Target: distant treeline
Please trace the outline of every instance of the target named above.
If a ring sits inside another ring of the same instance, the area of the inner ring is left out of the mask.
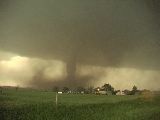
[[[68,87],[63,87],[61,88],[57,86],[53,87],[52,91],[56,92],[69,93],[74,93],[89,94],[100,94],[115,95],[119,94],[124,95],[133,95],[147,93],[152,92],[149,90],[145,90],[147,89],[141,90],[139,90],[137,86],[134,85],[132,89],[133,90],[124,89],[123,91],[117,90],[110,84],[104,84],[103,86],[94,88],[94,87],[91,86],[87,88],[81,87],[82,86],[73,89],[72,87],[72,89]]]
[[[146,89],[142,90],[139,90],[137,86],[134,85],[131,90],[125,89],[121,91],[120,90],[116,90],[111,84],[104,84],[104,85],[100,87],[96,87],[96,88],[91,86],[87,88],[80,86],[79,87],[71,88],[65,86],[63,87],[55,86],[51,89],[45,89],[41,88],[43,89],[26,88],[21,88],[18,86],[13,87],[9,86],[1,86],[0,89],[0,93],[4,93],[2,92],[6,89],[12,89],[17,91],[20,90],[37,90],[44,91],[48,92],[46,91],[51,91],[59,93],[63,93],[70,94],[70,93],[77,94],[98,94],[115,95],[133,95],[146,94],[151,93],[151,92],[151,91]],[[156,92],[152,92],[153,94],[160,94],[160,92],[158,91]]]

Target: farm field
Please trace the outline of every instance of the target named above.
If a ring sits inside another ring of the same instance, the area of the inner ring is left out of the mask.
[[[55,102],[55,98],[56,94],[53,92],[46,92],[42,91],[30,90],[19,89],[18,91],[14,90],[4,90],[2,95],[0,93],[0,120],[160,120],[160,96],[108,96],[104,95],[74,94],[64,94],[58,95],[58,106],[56,107]]]

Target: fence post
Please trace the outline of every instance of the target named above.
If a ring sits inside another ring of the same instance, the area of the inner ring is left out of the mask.
[[[56,96],[55,100],[56,106],[56,110],[57,112],[58,102],[58,95],[56,91]]]

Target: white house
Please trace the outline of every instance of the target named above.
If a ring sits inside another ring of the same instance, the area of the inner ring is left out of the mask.
[[[58,94],[62,94],[62,92],[58,92]]]

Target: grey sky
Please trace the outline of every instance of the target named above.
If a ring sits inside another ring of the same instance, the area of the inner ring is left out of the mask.
[[[156,6],[159,2],[151,4],[145,0],[134,0],[130,1],[126,0],[103,0],[99,1],[95,0],[90,1],[76,0],[77,1],[70,0],[66,1],[50,0],[45,1],[43,0],[16,0],[14,1],[6,1],[2,2],[1,17],[0,40],[1,44],[0,45],[1,49],[26,55],[33,56],[61,59],[65,60],[68,59],[72,59],[72,56],[76,56],[79,61],[88,64],[90,63],[102,65],[119,66],[121,61],[126,61],[127,66],[136,67],[137,65],[140,67],[146,67],[150,68],[159,67],[159,62],[160,58],[159,51],[160,50],[159,41],[159,15],[158,9],[153,9],[154,5]]]

